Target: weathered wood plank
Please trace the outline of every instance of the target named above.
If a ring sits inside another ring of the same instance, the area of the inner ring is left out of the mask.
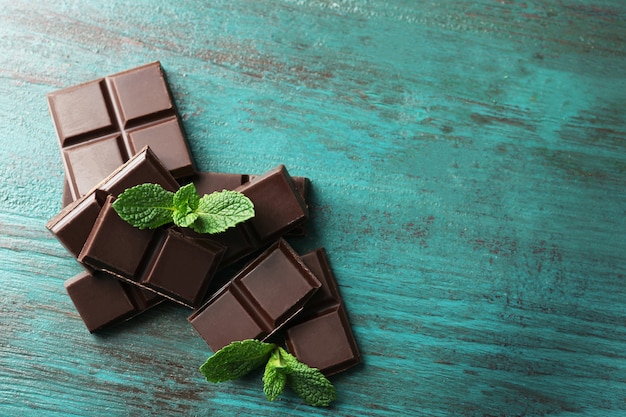
[[[0,129],[4,143],[0,155],[0,415],[306,415],[543,416],[622,415],[626,410],[625,241],[626,219],[626,75],[626,6],[620,1],[317,1],[261,1],[161,2],[153,0],[35,4],[24,0],[0,1]],[[330,410],[311,409],[290,393],[275,404],[264,400],[258,374],[232,384],[209,385],[196,370],[210,352],[186,322],[187,310],[167,304],[99,336],[88,335],[64,291],[63,281],[81,270],[43,226],[59,210],[63,171],[44,96],[47,92],[158,59],[166,69],[199,169],[229,172],[262,172],[280,163],[312,180],[312,235],[292,242],[301,251],[325,245],[338,279],[364,359],[364,364],[333,379],[341,397]]]

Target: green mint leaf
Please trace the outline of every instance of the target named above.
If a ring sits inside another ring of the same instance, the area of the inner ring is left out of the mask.
[[[152,229],[166,224],[172,222],[173,202],[174,193],[163,189],[160,185],[147,183],[135,186],[125,190],[113,203],[113,207],[121,218],[132,225],[141,229]]]
[[[254,216],[254,207],[252,201],[240,192],[224,190],[220,192],[215,192],[204,196],[200,199],[197,211],[198,216],[191,228],[197,232],[202,233],[211,233],[211,234],[223,232],[229,228]]]
[[[180,188],[174,195],[173,199],[174,211],[172,216],[175,224],[181,227],[191,227],[198,217],[197,211],[200,199],[200,198],[194,184],[190,183]]]
[[[328,406],[331,402],[337,398],[336,390],[332,384],[318,369],[310,367],[298,361],[297,358],[290,354],[282,348],[279,347],[280,357],[285,366],[287,377],[287,383],[294,391],[298,395],[304,400],[307,405],[316,406]]]
[[[279,351],[278,349],[274,349],[266,365],[263,377],[263,389],[265,394],[269,401],[275,401],[282,393],[286,384],[287,375],[285,373],[284,365],[281,360]]]
[[[271,352],[277,347],[274,344],[262,342],[252,339],[234,342],[220,349],[211,356],[207,360],[199,369],[209,382],[221,382],[236,379],[243,376],[267,362]]]

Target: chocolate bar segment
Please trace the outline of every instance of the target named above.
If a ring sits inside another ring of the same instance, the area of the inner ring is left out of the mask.
[[[155,247],[148,265],[141,279],[141,284],[170,298],[192,307],[197,306],[203,301],[211,281],[219,265],[225,251],[224,247],[209,240],[192,238],[173,227],[169,227]]]
[[[67,206],[58,214],[48,222],[46,226],[66,249],[76,258],[81,251],[97,218],[105,198],[106,194],[94,191],[83,198]]]
[[[274,240],[303,223],[308,217],[308,210],[301,196],[296,189],[292,179],[283,164],[257,178],[235,189],[244,194],[254,203],[255,215],[248,223],[254,231],[260,242],[265,243]]]
[[[299,312],[306,301],[311,297],[321,284],[286,241],[280,239],[263,253],[245,267],[227,284],[213,296],[199,309],[187,319],[213,350],[217,350],[233,341],[255,338],[263,340],[272,335]]]
[[[146,146],[150,146],[174,177],[179,178],[192,175],[194,171],[193,164],[178,115],[159,62],[155,62],[137,68],[47,94],[48,104],[60,145],[71,195],[74,200],[84,195],[114,170]]]
[[[216,271],[225,250],[223,246],[205,239],[199,239],[187,236],[174,227],[163,229],[139,229],[122,220],[112,206],[115,197],[108,196],[86,241],[78,257],[79,261],[96,270],[104,271],[122,280],[157,293],[189,307],[196,307],[202,302],[212,278]]]
[[[93,332],[129,319],[155,305],[161,302],[163,298],[136,289],[129,285],[112,278],[105,273],[101,272],[90,273],[85,271],[68,280],[64,284],[66,290],[88,330]]]
[[[143,259],[155,235],[155,230],[149,229],[139,229],[131,225],[119,217],[112,204],[116,197],[109,195],[104,203],[87,239],[78,257],[78,261],[84,263],[97,270],[103,270],[132,279],[137,276]]]
[[[360,352],[353,334],[344,304],[340,296],[337,284],[323,249],[319,249],[302,256],[303,262],[314,272],[321,282],[322,286],[306,305],[304,310],[299,316],[295,324],[290,324],[285,333],[285,342],[289,351],[301,361],[309,366],[317,368],[326,375],[332,375],[350,368],[361,361]]]
[[[153,183],[161,185],[165,190],[175,191],[180,187],[176,181],[160,162],[150,148],[146,147],[117,169],[95,188],[86,195],[70,204],[64,208],[45,225],[68,251],[77,257],[81,251],[89,235],[107,195],[120,195],[126,188],[145,183]]]

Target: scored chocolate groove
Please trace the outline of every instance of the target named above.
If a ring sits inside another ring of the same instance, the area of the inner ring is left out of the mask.
[[[194,173],[194,167],[177,111],[159,61],[47,94],[49,108],[60,145],[70,193],[74,201],[84,195],[108,175],[142,149],[148,145],[175,178],[187,177]]]

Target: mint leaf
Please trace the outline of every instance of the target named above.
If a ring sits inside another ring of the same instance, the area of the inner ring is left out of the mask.
[[[220,192],[215,192],[204,196],[200,199],[197,211],[198,216],[191,228],[197,232],[202,233],[220,233],[254,216],[254,207],[252,201],[240,192],[224,190]]]
[[[281,360],[279,351],[278,349],[274,349],[266,365],[263,377],[263,389],[265,394],[269,401],[275,401],[282,393],[285,386],[287,377],[285,373],[284,365]]]
[[[307,405],[316,406],[328,406],[331,402],[337,398],[336,390],[332,384],[318,369],[310,367],[298,361],[296,357],[290,354],[282,348],[278,348],[282,362],[286,365],[287,383],[294,391],[298,395],[304,400]]]
[[[113,203],[113,207],[120,217],[132,225],[141,229],[151,228],[156,228],[166,224],[172,222],[172,214],[174,193],[163,189],[160,185],[147,183],[135,186],[125,190]]]
[[[174,194],[173,203],[175,209],[172,216],[175,224],[181,227],[190,227],[198,217],[197,211],[200,199],[200,198],[194,184],[190,183],[182,187]]]
[[[225,190],[200,197],[193,182],[182,187],[175,193],[166,190],[156,184],[142,184],[125,190],[113,203],[113,207],[121,218],[132,225],[141,229],[153,229],[172,222],[181,227],[189,227],[200,233],[219,233],[254,216],[254,206],[250,199],[238,192]]]
[[[236,379],[263,365],[269,359],[271,352],[277,347],[274,344],[262,342],[252,339],[234,342],[220,349],[211,356],[207,360],[199,369],[209,382],[221,382]]]
[[[235,379],[245,375],[267,361],[263,377],[263,391],[269,401],[275,401],[281,394],[287,384],[304,400],[307,405],[316,406],[327,406],[337,398],[336,390],[332,384],[318,369],[310,367],[298,361],[296,357],[290,354],[283,348],[271,343],[261,342],[257,340],[250,339],[239,342],[234,342],[219,350],[199,368],[209,382],[220,382]]]

